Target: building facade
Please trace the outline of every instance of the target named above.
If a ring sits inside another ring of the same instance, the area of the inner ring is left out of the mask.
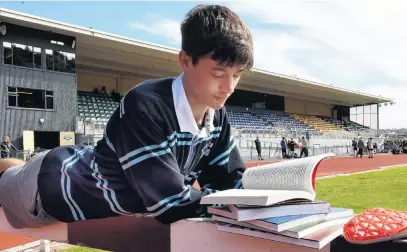
[[[23,149],[23,143],[21,139],[24,131],[32,131],[35,143],[35,132],[73,132],[75,127],[76,107],[76,95],[77,91],[74,40],[76,38],[1,22],[7,26],[6,34],[0,36],[0,56],[1,60],[0,71],[0,137],[9,136],[17,148]],[[43,134],[41,138],[47,137]]]

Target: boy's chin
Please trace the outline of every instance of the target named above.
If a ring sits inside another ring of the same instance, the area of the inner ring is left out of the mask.
[[[215,103],[217,104],[213,104],[210,106],[209,107],[215,110],[220,110],[224,105],[224,103]]]

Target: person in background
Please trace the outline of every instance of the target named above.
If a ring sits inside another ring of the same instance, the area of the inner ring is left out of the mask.
[[[361,139],[359,139],[357,147],[358,147],[358,150],[357,157],[359,154],[361,159],[363,155],[363,150],[365,145],[364,144],[364,140],[363,142],[362,137],[359,138]]]
[[[261,143],[258,136],[257,136],[255,141],[254,141],[256,149],[258,156],[258,160],[265,160],[262,158],[261,151]]]
[[[11,148],[13,148],[16,152],[17,150],[17,149],[10,141],[9,137],[7,136],[5,136],[2,143],[0,145],[0,152],[1,158],[10,158],[11,156]]]
[[[356,158],[358,153],[357,150],[358,150],[357,145],[356,136],[352,141],[352,146],[353,150],[354,158]]]
[[[372,138],[369,138],[368,142],[367,143],[368,154],[368,158],[373,158],[373,143]]]
[[[301,149],[300,158],[302,158],[303,153],[305,157],[308,157],[308,143],[304,136],[303,136],[300,141],[301,145]]]
[[[291,157],[294,153],[295,147],[295,143],[292,137],[288,142],[288,145],[287,143],[289,150],[289,154]]]
[[[379,148],[377,142],[374,142],[373,146],[374,152],[374,154],[379,152]]]
[[[282,155],[283,159],[286,158],[287,152],[286,153],[287,143],[285,137],[282,137],[282,141],[281,139],[280,143],[282,151]]]
[[[114,88],[111,93],[111,97],[114,101],[119,102],[120,102],[121,97],[119,92],[116,92],[116,91]]]

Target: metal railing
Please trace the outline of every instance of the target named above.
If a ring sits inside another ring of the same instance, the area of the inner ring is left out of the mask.
[[[376,130],[359,131],[342,131],[324,132],[320,132],[301,130],[290,130],[286,128],[279,127],[279,128],[266,129],[256,130],[250,129],[252,130],[246,129],[234,129],[233,132],[234,136],[238,137],[245,136],[254,137],[258,136],[261,138],[270,137],[275,138],[279,138],[283,137],[289,138],[291,137],[296,138],[304,136],[308,133],[311,139],[352,139],[356,137],[368,138],[372,137],[373,138],[381,137]]]
[[[308,155],[311,156],[329,153],[333,153],[338,156],[344,156],[353,155],[353,150],[352,146],[345,145],[327,146],[316,145],[308,147]],[[275,159],[282,159],[282,151],[281,147],[275,147],[269,146],[263,148],[261,153],[263,158],[272,160]],[[241,157],[245,160],[257,160],[258,156],[256,148],[253,146],[249,147],[240,147],[239,150]],[[294,151],[300,158],[301,148],[295,148]],[[287,148],[287,154],[289,154],[289,150]]]
[[[87,120],[83,118],[77,116],[76,121],[75,133],[86,135],[103,135],[104,129],[106,125],[107,121],[105,120],[99,120],[92,118],[94,119]]]
[[[22,160],[26,160],[25,161],[29,159],[34,153],[33,151],[27,150],[20,150],[16,151],[14,155],[15,155],[14,158]]]

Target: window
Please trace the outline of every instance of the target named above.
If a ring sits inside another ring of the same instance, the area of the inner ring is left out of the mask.
[[[53,91],[35,89],[15,87],[8,87],[8,104],[10,107],[33,108],[38,109],[53,110],[54,108],[53,95]]]
[[[52,40],[51,41],[52,44],[62,45],[63,47],[64,43],[64,42]]]
[[[371,128],[373,129],[377,129],[377,114],[371,114],[371,119],[370,117],[371,123]]]
[[[367,113],[363,114],[363,124],[364,126],[371,127],[370,122],[371,124],[371,115],[369,114],[365,114]]]
[[[354,122],[358,121],[357,120],[357,115],[355,114],[351,114],[350,116],[350,120]]]
[[[371,105],[371,113],[372,113],[376,114],[377,112],[377,104],[373,104],[375,105]]]
[[[8,102],[9,106],[16,107],[17,105],[17,89],[14,87],[8,87]]]
[[[42,61],[41,48],[34,47],[34,52],[33,50],[34,56],[34,68],[38,69],[42,69]]]
[[[54,70],[54,62],[53,51],[48,49],[46,49],[46,69],[49,70]]]
[[[3,42],[4,55],[3,60],[4,65],[11,65],[30,68],[40,69],[42,68],[41,55],[41,48],[22,44],[6,42]]]
[[[4,64],[11,65],[12,65],[12,50],[11,43],[5,42],[3,42],[4,54]]]
[[[46,49],[46,69],[49,70],[54,71],[71,73],[75,73],[75,54],[65,52]]]
[[[53,91],[46,91],[46,109],[52,110],[54,108],[53,99]]]
[[[350,115],[351,121],[355,122],[373,129],[377,128],[377,106],[378,105],[374,104],[372,105],[360,106],[351,108],[350,111]]]
[[[363,108],[364,114],[370,114],[371,110],[371,109],[370,105],[364,106],[364,110]]]

